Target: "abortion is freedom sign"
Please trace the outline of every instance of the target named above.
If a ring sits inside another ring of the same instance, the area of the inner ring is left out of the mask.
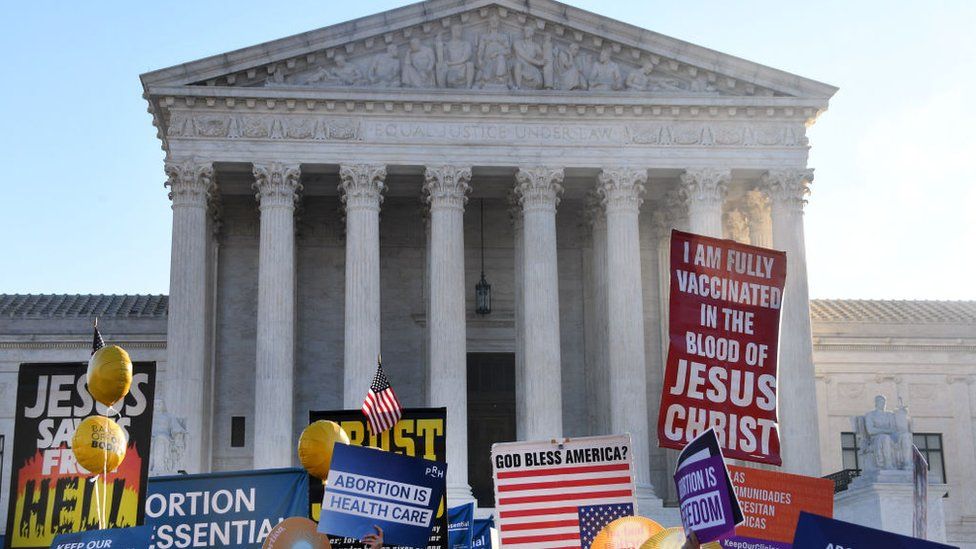
[[[341,536],[360,538],[372,532],[375,524],[383,529],[385,542],[421,549],[426,548],[435,517],[446,487],[446,463],[404,456],[376,449],[337,444],[334,449],[326,484],[318,532]]]
[[[699,542],[706,543],[727,537],[744,518],[725,465],[723,456],[713,429],[709,429],[687,445],[678,456],[674,477],[678,495],[682,524],[687,532],[695,532]]]
[[[781,252],[673,230],[671,237],[669,347],[658,426],[659,445],[666,448],[680,449],[706,429],[714,428],[725,457],[781,465],[777,418],[777,365],[780,312],[786,275],[786,254]]]
[[[95,414],[107,415],[107,409],[93,400],[87,389],[86,364],[80,363],[22,364],[19,371],[15,413],[14,438],[6,542],[6,548],[49,548],[57,535],[99,528],[99,499],[105,502],[107,527],[124,528],[143,524],[143,510],[141,504],[146,494],[156,368],[153,362],[137,362],[133,364],[133,379],[130,391],[116,411],[122,414],[117,423],[127,432],[128,442],[125,458],[117,470],[108,474],[107,490],[102,478],[96,483],[88,482],[92,475],[77,464],[70,445],[76,427],[85,417]]]

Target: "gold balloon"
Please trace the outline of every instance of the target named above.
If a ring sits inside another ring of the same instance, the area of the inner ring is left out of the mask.
[[[591,544],[591,549],[618,549],[639,547],[648,539],[664,529],[659,523],[648,518],[637,516],[629,516],[619,518],[609,523],[600,531]]]
[[[124,398],[129,391],[132,382],[133,370],[131,359],[126,351],[120,347],[113,345],[109,345],[101,348],[90,357],[87,373],[87,380],[88,390],[95,400],[104,405],[110,407]]]
[[[663,530],[653,536],[640,546],[640,549],[682,549],[685,543],[686,539],[683,527],[672,527]],[[720,542],[710,542],[701,545],[701,549],[721,549]]]
[[[72,439],[72,450],[79,465],[88,471],[95,474],[114,471],[124,460],[128,441],[124,430],[113,420],[107,417],[96,415],[84,419],[77,428]]]
[[[291,549],[300,547],[310,549],[332,549],[327,535],[317,533],[317,526],[315,522],[305,517],[292,517],[284,520],[272,529],[262,545],[262,549]]]
[[[306,427],[299,438],[298,449],[299,461],[312,476],[323,480],[327,478],[331,462],[333,450],[335,443],[350,444],[350,439],[343,429],[335,422],[323,420],[319,420]]]

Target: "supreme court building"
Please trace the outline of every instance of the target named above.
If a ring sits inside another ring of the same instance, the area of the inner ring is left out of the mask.
[[[815,372],[802,213],[812,179],[806,134],[837,88],[547,0],[433,0],[141,75],[145,97],[165,155],[165,174],[173,215],[169,304],[138,296],[120,310],[140,313],[104,321],[106,338],[134,344],[133,356],[160,361],[160,402],[186,425],[187,444],[176,468],[190,472],[287,466],[297,463],[296,442],[310,411],[360,407],[382,352],[387,373],[404,406],[447,406],[449,498],[492,505],[489,448],[493,442],[630,432],[641,509],[650,511],[673,499],[673,454],[657,448],[655,431],[667,334],[667,240],[672,227],[787,251],[789,264],[781,326],[779,402],[784,471],[817,476],[841,468],[841,447],[842,415],[830,416],[829,398],[867,411],[873,396],[830,396],[847,374],[868,385],[883,367],[855,368],[850,348],[868,340],[850,335],[844,315],[884,314],[826,301],[821,312],[830,327],[820,350],[836,344],[838,374]],[[976,308],[940,312],[961,327],[948,345],[947,374],[961,378],[972,399],[976,340],[971,334]],[[491,285],[490,312],[478,311],[474,289],[483,276]],[[900,325],[931,321],[900,309],[892,313]],[[915,345],[942,345],[938,329]],[[976,449],[959,450],[976,469]],[[882,328],[868,336],[883,340],[894,344]],[[57,356],[86,354],[82,344]],[[916,331],[904,329],[894,339],[916,337]],[[23,304],[9,307],[12,314],[31,310]],[[973,411],[959,428],[971,430]],[[961,524],[967,512],[960,510],[951,519]]]

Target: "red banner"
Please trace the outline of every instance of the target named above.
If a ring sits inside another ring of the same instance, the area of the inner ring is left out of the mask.
[[[781,461],[777,422],[777,367],[779,320],[786,274],[786,253],[678,231],[672,231],[671,240],[669,346],[658,426],[659,445],[679,450],[709,427],[714,427],[725,457],[778,465]]]

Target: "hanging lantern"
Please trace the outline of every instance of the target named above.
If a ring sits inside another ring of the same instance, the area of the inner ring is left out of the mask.
[[[491,286],[485,278],[484,269],[484,199],[482,198],[480,202],[480,223],[481,255],[481,276],[479,282],[475,285],[476,295],[476,313],[480,315],[486,315],[491,313]]]

